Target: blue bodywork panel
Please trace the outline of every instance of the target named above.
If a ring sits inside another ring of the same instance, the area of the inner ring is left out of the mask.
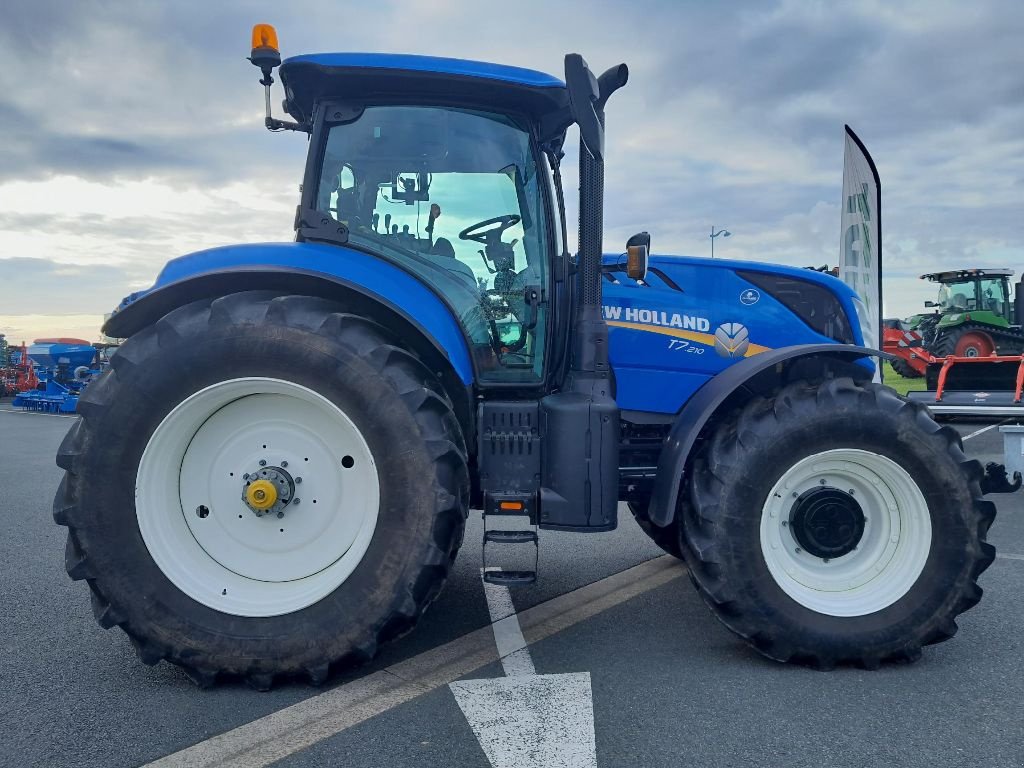
[[[603,314],[609,326],[611,362],[615,372],[618,404],[624,410],[674,415],[705,382],[739,360],[771,349],[804,344],[837,343],[804,323],[784,304],[737,273],[741,271],[788,277],[821,286],[833,294],[849,320],[855,345],[864,343],[853,302],[856,294],[840,280],[815,271],[762,263],[675,256],[653,256],[647,280],[641,284],[616,271],[603,283]],[[416,277],[378,257],[342,246],[306,242],[235,245],[197,252],[169,261],[152,288],[126,298],[121,309],[152,292],[195,277],[233,270],[256,269],[296,270],[353,285],[403,311],[445,352],[461,382],[471,386],[474,376],[469,349],[462,329],[448,306]],[[605,255],[605,264],[619,264],[621,255]]]
[[[325,67],[340,68],[364,68],[433,73],[483,78],[533,87],[565,88],[564,82],[546,73],[512,66],[461,59],[405,54],[391,54],[341,52],[298,55],[285,60],[284,65],[299,64],[312,64]]]
[[[603,314],[609,326],[611,363],[615,371],[618,403],[622,409],[674,415],[705,382],[740,359],[774,348],[803,344],[837,343],[808,326],[780,301],[737,274],[737,270],[784,276],[823,286],[837,298],[850,323],[856,345],[863,342],[853,300],[856,294],[843,282],[829,275],[809,270],[762,263],[677,256],[653,256],[646,286],[630,279],[622,272],[611,273],[616,282],[603,283]],[[617,264],[624,258],[619,255],[605,255],[605,264]],[[727,343],[716,343],[716,334],[720,329]],[[661,275],[669,278],[675,287],[665,281]]]
[[[154,291],[191,278],[214,273],[247,268],[298,270],[345,282],[362,288],[364,292],[407,312],[446,354],[459,378],[468,386],[473,380],[473,370],[467,344],[456,319],[446,305],[418,279],[392,264],[363,252],[341,246],[304,242],[233,245],[196,252],[172,260],[165,265],[152,288],[133,294],[122,302],[121,309]]]

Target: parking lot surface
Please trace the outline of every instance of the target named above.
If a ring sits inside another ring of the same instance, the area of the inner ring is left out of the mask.
[[[717,623],[692,589],[682,567],[661,556],[622,509],[618,531],[597,536],[542,533],[540,583],[511,593],[536,675],[576,681],[586,672],[592,697],[577,704],[593,708],[591,737],[599,766],[1024,766],[1024,608],[1024,494],[993,497],[1000,511],[990,537],[1001,555],[981,579],[986,598],[959,620],[960,632],[952,641],[928,648],[917,664],[818,672],[763,660]],[[122,632],[100,630],[92,617],[86,585],[69,581],[63,570],[64,533],[50,518],[50,503],[60,475],[52,459],[71,419],[15,412],[0,402],[0,503],[7,536],[0,538],[0,603],[4,611],[0,665],[0,765],[9,766],[237,765],[325,766],[495,766],[495,754],[486,752],[449,682],[501,679],[510,669],[498,663],[488,601],[480,580],[480,521],[475,513],[449,585],[413,634],[387,647],[371,665],[349,672],[321,690],[293,683],[262,694],[236,683],[200,691],[174,666],[142,666]],[[987,462],[1002,458],[1001,436],[989,422],[957,423],[968,454]]]

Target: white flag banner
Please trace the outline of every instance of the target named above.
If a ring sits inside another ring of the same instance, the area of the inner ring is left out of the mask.
[[[865,316],[860,318],[864,336],[864,346],[880,348],[882,336],[882,284],[881,197],[880,179],[875,164],[864,145],[849,126],[845,126],[844,169],[843,174],[840,257],[839,262],[840,278],[858,293],[866,309]],[[875,379],[880,380],[880,364]]]

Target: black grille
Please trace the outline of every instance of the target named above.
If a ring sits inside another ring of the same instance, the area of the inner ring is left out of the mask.
[[[737,270],[737,274],[777,300],[789,309],[813,330],[838,342],[849,344],[856,343],[850,321],[836,295],[825,287],[816,283],[788,276],[763,273],[746,270]]]
[[[540,470],[540,434],[538,422],[538,406],[536,401],[516,402],[489,401],[481,404],[478,411],[480,480],[482,490],[491,493],[533,493],[539,488]]]

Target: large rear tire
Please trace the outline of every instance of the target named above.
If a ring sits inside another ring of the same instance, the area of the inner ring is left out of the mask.
[[[211,684],[221,675],[241,677],[262,690],[284,677],[302,677],[320,685],[335,669],[372,658],[379,644],[409,631],[440,590],[463,537],[469,487],[464,436],[435,375],[377,324],[320,299],[249,292],[194,303],[176,310],[126,342],[111,361],[111,369],[89,385],[78,404],[81,416],[61,445],[57,464],[67,471],[55,498],[54,520],[68,527],[66,566],[71,578],[88,580],[96,619],[104,627],[121,626],[146,664],[166,660],[181,666],[200,684]]]
[[[976,580],[994,559],[994,548],[984,540],[996,507],[981,497],[981,464],[965,457],[957,432],[937,425],[923,406],[906,401],[888,388],[838,378],[819,385],[800,383],[788,386],[772,399],[756,399],[719,427],[693,464],[690,510],[682,509],[682,544],[693,580],[704,600],[727,627],[769,658],[827,668],[847,662],[873,669],[886,660],[915,660],[925,645],[946,640],[958,630],[954,618],[977,603],[983,593]]]
[[[964,325],[941,334],[934,344],[934,356],[939,357],[945,357],[951,355],[962,357],[986,357],[996,353],[996,346],[991,335],[985,331],[982,327],[974,325]]]

